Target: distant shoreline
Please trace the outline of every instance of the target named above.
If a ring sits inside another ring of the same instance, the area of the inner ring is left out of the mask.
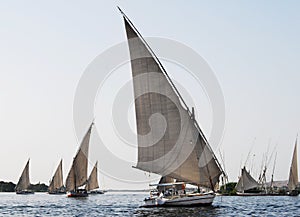
[[[0,181],[0,192],[15,192],[15,188],[16,184],[12,182]],[[30,189],[34,191],[35,192],[47,192],[48,187],[49,186],[43,183],[38,183],[36,184],[31,184]],[[146,189],[133,189],[135,190],[127,189],[109,189],[104,191],[111,192],[133,192],[131,193],[138,192],[147,192],[150,190]]]
[[[147,189],[138,190],[124,189],[109,189],[105,191],[110,192],[149,192],[149,190]]]
[[[15,190],[16,184],[12,182],[10,182],[0,181],[0,192],[15,192]],[[35,192],[47,192],[48,188],[48,185],[47,185],[43,183],[39,183],[35,184],[31,184],[30,188],[29,189]]]

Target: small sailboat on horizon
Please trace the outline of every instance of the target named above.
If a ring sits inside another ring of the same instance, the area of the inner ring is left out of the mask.
[[[34,194],[34,192],[33,191],[29,189],[31,184],[30,185],[29,170],[29,163],[30,159],[29,158],[19,180],[15,188],[16,195],[17,194]]]
[[[104,194],[104,191],[99,190],[98,187],[99,189],[98,176],[98,161],[97,161],[94,166],[89,177],[87,181],[86,186],[85,188],[89,195],[90,194]]]
[[[151,186],[157,186],[160,190],[155,194],[150,193],[150,197],[145,199],[144,207],[163,206],[198,206],[211,205],[215,197],[215,188],[219,180],[220,175],[224,173],[205,136],[197,123],[193,110],[191,112],[157,57],[126,15],[119,9],[124,19],[125,27],[130,55],[134,90],[136,122],[138,138],[138,161],[135,168],[151,173],[159,174],[163,177],[169,177],[164,180],[171,183],[160,183]],[[162,122],[150,118],[156,114],[164,116],[166,123],[166,129],[162,129]],[[185,191],[185,184],[190,184],[197,187],[198,191],[189,193]],[[210,189],[205,192],[200,191],[200,187]],[[168,94],[168,97],[160,93]],[[151,121],[151,127],[148,125]],[[164,135],[160,134],[164,131]],[[157,142],[156,138],[160,138]]]
[[[297,190],[298,184],[299,186],[298,173],[297,150],[297,138],[296,140],[293,153],[292,161],[291,163],[289,176],[288,185],[289,194],[287,195],[294,196],[298,196],[299,194],[299,190]]]
[[[249,174],[251,173],[247,171],[245,165],[242,169],[241,174],[235,188],[236,188],[237,194],[237,195],[242,196],[256,196],[261,195],[261,191],[259,189],[258,191],[259,183]]]
[[[66,189],[68,193],[67,196],[70,197],[87,197],[88,195],[87,191],[84,186],[88,183],[87,182],[88,158],[89,146],[91,131],[94,124],[95,123],[92,123],[89,128],[85,135],[75,156],[70,170],[67,177],[66,182]]]
[[[66,192],[65,188],[63,184],[63,180],[62,163],[62,158],[58,166],[52,179],[48,188],[48,193],[51,194],[65,194]]]

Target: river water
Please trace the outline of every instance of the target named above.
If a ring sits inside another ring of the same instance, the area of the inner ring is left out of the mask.
[[[124,192],[112,193],[109,192],[103,195],[91,195],[87,198],[67,198],[66,195],[50,195],[43,193],[38,193],[31,195],[17,195],[14,193],[0,193],[0,216],[300,216],[300,197],[277,196],[269,197],[253,197],[217,196],[212,206],[208,207],[174,208],[143,208],[139,207],[143,204],[143,199],[149,194],[145,193],[128,193]]]

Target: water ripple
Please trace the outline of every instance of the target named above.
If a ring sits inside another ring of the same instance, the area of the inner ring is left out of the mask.
[[[300,216],[300,197],[289,197],[285,196],[271,197],[216,197],[212,206],[208,207],[174,208],[170,207],[166,208],[141,208],[142,202],[147,195],[144,193],[109,193],[102,195],[92,195],[87,198],[75,199],[77,198],[66,198],[66,195],[49,195],[41,193],[37,193],[33,195],[17,195],[13,193],[0,193],[0,216],[75,216],[79,217],[88,216],[134,216],[138,217],[143,216],[191,216],[230,216],[234,217],[243,216],[265,216],[270,217],[277,216]]]

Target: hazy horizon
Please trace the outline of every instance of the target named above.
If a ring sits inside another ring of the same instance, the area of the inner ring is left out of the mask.
[[[48,184],[61,158],[63,159],[63,175],[65,180],[81,139],[88,126],[87,118],[83,117],[79,127],[81,134],[76,136],[73,120],[73,106],[76,89],[84,70],[96,57],[107,49],[126,40],[123,20],[116,6],[120,6],[132,21],[144,37],[152,36],[171,39],[184,44],[200,54],[211,66],[221,86],[225,101],[225,129],[221,145],[218,150],[214,150],[221,163],[220,152],[225,156],[225,169],[229,176],[229,181],[237,181],[238,176],[250,150],[252,150],[246,165],[254,177],[258,178],[264,154],[270,155],[276,145],[277,159],[275,167],[274,180],[287,180],[296,136],[300,131],[300,101],[298,95],[300,91],[300,46],[299,42],[300,34],[300,2],[296,1],[194,1],[189,3],[181,1],[157,1],[145,2],[124,0],[108,2],[100,1],[91,1],[87,3],[73,2],[58,2],[16,1],[2,2],[0,10],[1,27],[0,102],[0,147],[0,180],[17,182],[26,162],[30,158],[30,178],[32,183],[42,182]],[[129,64],[124,64],[107,82],[103,91],[97,95],[94,110],[96,128],[99,134],[105,134],[105,139],[112,142],[106,147],[127,163],[120,165],[116,162],[111,162],[108,156],[102,151],[92,133],[91,142],[89,172],[97,159],[99,169],[118,177],[112,178],[103,173],[99,174],[100,188],[113,189],[147,189],[150,179],[160,176],[147,174],[134,168],[137,151],[135,147],[129,147],[117,140],[109,129],[113,128],[111,121],[103,112],[111,102],[110,98],[119,90],[121,83],[130,79],[131,75]],[[211,134],[212,116],[209,100],[201,87],[192,86],[183,70],[167,62],[162,61],[171,77],[181,86],[191,93],[196,106],[196,117],[207,137]],[[126,113],[131,129],[135,130],[133,107]],[[274,157],[268,165],[267,177],[268,181],[272,172]],[[159,47],[153,47],[154,52],[159,51]]]

